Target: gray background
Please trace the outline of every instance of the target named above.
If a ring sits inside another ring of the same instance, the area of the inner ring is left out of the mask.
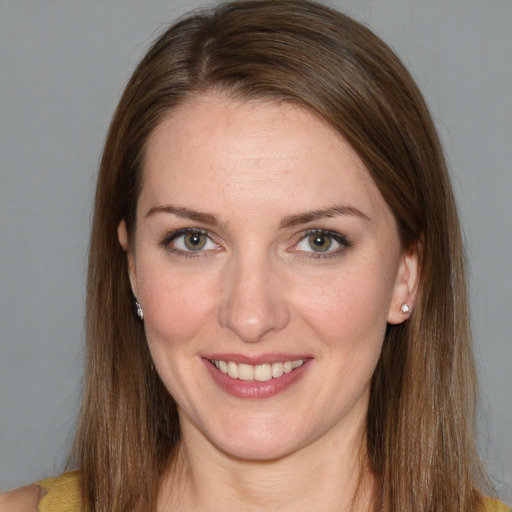
[[[0,0],[0,439],[0,488],[8,488],[62,471],[74,426],[82,373],[83,305],[86,255],[91,202],[96,170],[109,119],[129,74],[155,35],[172,19],[202,2],[179,0],[89,0]],[[449,160],[462,215],[471,263],[471,291],[476,350],[482,382],[480,450],[502,499],[512,503],[512,119],[512,1],[506,0],[340,0],[328,2],[369,25],[397,51],[416,78],[433,111]]]

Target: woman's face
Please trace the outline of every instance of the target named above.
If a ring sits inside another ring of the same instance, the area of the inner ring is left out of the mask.
[[[237,457],[255,459],[277,458],[324,439],[351,438],[363,433],[371,377],[378,360],[387,323],[399,323],[407,318],[399,309],[404,302],[412,303],[416,271],[416,255],[402,253],[394,218],[360,159],[332,129],[311,114],[295,106],[266,102],[243,103],[217,95],[204,95],[178,108],[158,127],[149,140],[144,166],[143,186],[137,208],[135,241],[128,253],[132,287],[142,307],[148,343],[158,373],[177,403],[184,439],[200,438],[215,448]],[[119,227],[120,244],[128,248],[125,225]]]

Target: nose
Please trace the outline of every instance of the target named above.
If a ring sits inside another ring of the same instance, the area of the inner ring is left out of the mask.
[[[260,341],[264,336],[272,332],[281,330],[289,323],[290,317],[289,308],[283,292],[282,282],[272,269],[272,264],[264,257],[260,258],[253,257],[244,259],[240,258],[230,266],[225,277],[222,299],[219,310],[219,322],[221,326],[230,330],[245,342],[252,343]]]

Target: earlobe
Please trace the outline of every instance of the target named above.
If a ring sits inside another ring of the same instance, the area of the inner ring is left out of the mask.
[[[388,314],[388,323],[393,324],[398,324],[407,320],[412,313],[416,299],[419,276],[420,260],[420,242],[418,242],[407,251],[402,254],[394,286]]]

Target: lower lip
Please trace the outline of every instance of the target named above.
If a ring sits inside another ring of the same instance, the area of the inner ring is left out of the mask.
[[[280,378],[273,378],[268,381],[246,381],[232,378],[218,370],[209,360],[203,359],[205,366],[216,383],[226,392],[238,398],[253,399],[262,399],[272,397],[286,390],[301,379],[310,363],[310,360],[306,360],[301,366],[288,373],[283,374]]]

